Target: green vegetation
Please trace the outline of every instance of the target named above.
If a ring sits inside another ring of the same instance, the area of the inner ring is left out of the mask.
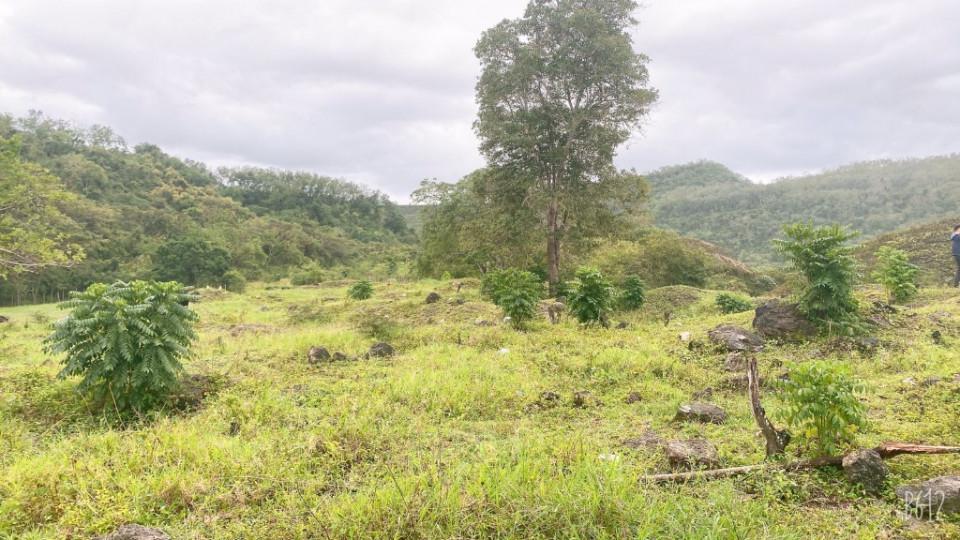
[[[135,281],[131,283],[118,282],[111,285],[95,284],[82,293],[76,293],[60,307],[71,310],[68,316],[57,323],[47,341],[49,352],[65,354],[64,366],[58,377],[83,376],[76,390],[92,396],[99,406],[115,408],[121,412],[144,411],[159,403],[178,386],[182,360],[188,353],[190,344],[196,337],[192,326],[198,316],[183,304],[196,298],[184,291],[182,285],[172,282],[163,283]]]
[[[877,268],[873,274],[874,279],[885,288],[892,302],[902,303],[911,299],[916,296],[918,290],[917,281],[918,268],[909,262],[906,252],[885,245],[877,251]]]
[[[630,311],[640,309],[644,304],[646,300],[646,286],[643,280],[636,276],[628,276],[622,283],[619,296],[619,305],[622,310]]]
[[[781,383],[785,405],[784,415],[788,423],[800,435],[815,445],[817,454],[821,456],[836,455],[844,443],[852,442],[855,434],[865,426],[866,410],[857,395],[863,392],[863,385],[850,377],[847,369],[837,363],[816,361],[799,365],[789,373],[789,378]]]
[[[21,119],[0,114],[0,246],[11,253],[0,258],[0,305],[58,300],[95,282],[152,278],[180,280],[188,285],[223,285],[227,270],[239,271],[246,279],[277,279],[316,265],[341,275],[387,277],[387,255],[406,262],[415,239],[396,206],[383,195],[343,181],[305,173],[246,168],[211,171],[201,163],[176,158],[147,143],[130,148],[123,139],[102,126],[83,129],[36,114]],[[38,204],[21,205],[27,199]]]
[[[543,290],[543,284],[539,277],[530,272],[513,269],[507,269],[491,273],[484,277],[483,284],[484,295],[503,310],[505,316],[509,317],[512,325],[516,328],[522,328],[537,315],[537,303],[541,298]]]
[[[957,215],[955,199],[960,186],[960,153],[921,159],[885,160],[851,164],[814,175],[782,179],[769,184],[755,184],[717,163],[701,162],[663,168],[645,176],[651,187],[651,209],[656,225],[716,244],[737,258],[755,264],[777,262],[776,253],[770,249],[771,241],[779,235],[782,224],[810,220],[820,224],[838,223],[859,231],[869,238],[903,228]],[[935,239],[941,242],[942,233]]]
[[[576,273],[576,280],[567,298],[571,312],[581,324],[599,324],[603,326],[609,325],[607,316],[613,306],[614,294],[613,286],[603,276],[597,269],[587,267],[579,269]]]
[[[373,295],[373,286],[369,281],[361,280],[349,287],[347,291],[347,296],[351,299],[360,301],[370,299]]]
[[[837,225],[816,227],[809,224],[797,223],[783,227],[786,239],[776,241],[777,250],[788,258],[796,271],[804,277],[805,283],[798,297],[800,310],[826,333],[835,334],[850,334],[856,331],[859,323],[858,303],[853,291],[857,280],[856,261],[852,255],[853,249],[848,242],[856,236]]]
[[[903,251],[907,254],[909,262],[917,267],[918,271],[916,277],[919,284],[936,287],[952,283],[957,264],[953,260],[949,238],[955,224],[960,222],[960,218],[955,216],[949,218],[888,233],[869,240],[857,247],[855,254],[865,267],[865,272],[872,276],[878,269],[878,254],[883,247],[888,247]]]
[[[722,293],[717,296],[715,303],[721,313],[726,314],[740,313],[753,310],[755,306],[751,300],[740,295],[726,293]]]

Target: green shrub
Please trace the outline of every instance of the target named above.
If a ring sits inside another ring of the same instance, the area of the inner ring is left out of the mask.
[[[373,295],[373,288],[371,282],[364,280],[362,280],[357,282],[348,288],[347,294],[350,299],[357,300],[365,300],[371,298]]]
[[[597,269],[584,267],[576,272],[576,279],[572,293],[568,297],[568,303],[571,311],[581,324],[590,324],[597,323],[606,326],[607,322],[607,314],[611,307],[613,296],[613,288]]]
[[[725,314],[729,314],[745,312],[754,309],[754,305],[750,299],[738,295],[727,293],[720,293],[716,298],[715,303],[721,313]]]
[[[866,424],[864,407],[856,395],[863,392],[862,384],[852,378],[841,365],[820,361],[814,361],[800,365],[791,371],[789,379],[781,383],[782,396],[786,406],[784,417],[789,425],[802,437],[814,444],[819,455],[835,455],[842,444],[852,441],[854,434]]]
[[[75,293],[60,307],[72,310],[68,316],[55,324],[53,333],[44,341],[48,352],[66,354],[60,377],[83,376],[77,390],[91,395],[101,403],[123,412],[145,410],[156,405],[179,385],[179,376],[182,371],[181,359],[188,354],[190,344],[196,337],[192,326],[198,317],[185,304],[196,297],[187,293],[180,283],[135,281],[131,283],[93,284],[83,292]]]
[[[885,288],[891,300],[896,303],[901,303],[909,300],[917,294],[918,288],[917,283],[918,267],[910,263],[905,251],[886,246],[880,248],[876,254],[878,262],[877,268],[872,277]]]
[[[448,281],[453,279],[453,278],[452,274],[448,271],[444,271],[440,278],[443,281]]]
[[[291,275],[291,282],[293,286],[315,285],[323,282],[325,278],[325,270],[319,266],[314,264],[311,264],[303,267]]]
[[[810,224],[797,223],[783,227],[788,239],[775,241],[776,250],[787,257],[793,266],[804,277],[804,284],[798,300],[799,309],[824,332],[850,334],[859,330],[858,303],[854,295],[854,288],[857,278],[856,262],[852,255],[852,249],[847,242],[856,236],[838,225],[815,227]]]
[[[351,318],[359,333],[366,337],[374,339],[378,341],[391,341],[398,337],[401,333],[401,326],[384,315],[376,313],[359,313]]]
[[[543,282],[533,273],[516,269],[508,269],[490,273],[484,276],[481,289],[482,294],[503,310],[506,316],[510,317],[511,323],[515,328],[522,328],[527,322],[535,317],[537,312],[537,303],[541,299],[543,291]]]
[[[242,273],[236,270],[230,270],[225,273],[221,279],[222,284],[225,289],[231,292],[238,293],[242,293],[245,291],[247,283],[246,279]]]
[[[628,276],[621,285],[620,303],[620,307],[625,310],[636,310],[642,307],[646,300],[646,290],[645,283],[637,276]]]

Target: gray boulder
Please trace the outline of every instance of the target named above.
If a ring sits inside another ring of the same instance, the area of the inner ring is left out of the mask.
[[[811,337],[817,335],[817,329],[798,309],[796,304],[784,303],[779,300],[770,300],[756,309],[753,327],[761,336],[770,339],[793,340]]]
[[[925,516],[936,517],[942,514],[955,514],[960,513],[960,476],[942,476],[914,485],[904,485],[896,488],[896,494],[908,507]]]
[[[692,403],[679,406],[674,421],[695,422],[721,424],[725,422],[727,417],[725,410],[716,405],[705,403]]]
[[[731,325],[721,325],[710,331],[708,335],[712,342],[731,351],[735,351],[739,352],[746,351],[756,352],[763,348],[764,342],[761,337],[745,329]]]
[[[371,346],[368,352],[369,357],[376,358],[385,358],[392,357],[395,353],[393,346],[385,342],[379,342]]]
[[[169,536],[161,530],[151,528],[136,524],[128,524],[120,527],[114,531],[104,536],[99,537],[99,540],[170,540]]]
[[[314,346],[309,349],[307,357],[309,364],[314,365],[331,361],[331,353],[324,347]]]
[[[436,292],[430,292],[427,296],[425,300],[426,305],[427,304],[431,304],[439,302],[441,300],[441,296]]]
[[[710,469],[719,467],[719,456],[716,447],[705,439],[699,438],[689,440],[671,441],[663,445],[664,451],[670,465],[674,469],[690,469],[705,468]]]
[[[847,454],[841,462],[847,479],[852,483],[861,485],[868,494],[878,494],[882,492],[889,472],[887,467],[880,455],[874,449],[866,449]]]
[[[0,324],[4,323],[8,323],[10,319],[6,316],[0,315]]]

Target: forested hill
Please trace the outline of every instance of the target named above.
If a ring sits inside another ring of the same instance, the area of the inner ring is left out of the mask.
[[[177,158],[148,143],[132,147],[106,127],[81,128],[36,114],[23,118],[0,115],[0,141],[17,141],[20,162],[42,166],[59,179],[70,197],[58,203],[64,219],[58,226],[67,241],[86,252],[83,262],[71,268],[55,268],[32,274],[13,275],[7,280],[0,280],[0,302],[50,300],[95,281],[138,278],[176,279],[196,285],[221,284],[239,279],[283,277],[301,267],[328,268],[352,264],[368,253],[402,249],[416,238],[397,208],[385,195],[344,181],[308,173],[249,168],[211,170],[202,163]]]
[[[814,175],[783,179],[771,184],[754,184],[718,163],[702,162],[663,168],[646,176],[652,188],[651,207],[657,225],[717,244],[738,258],[750,262],[768,262],[774,259],[770,241],[779,234],[783,223],[806,220],[822,223],[838,222],[858,230],[867,238],[904,227],[955,215],[960,201],[960,154],[895,161],[875,161],[853,164]]]

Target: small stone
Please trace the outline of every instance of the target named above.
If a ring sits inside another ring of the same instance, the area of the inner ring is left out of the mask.
[[[388,343],[382,341],[371,346],[368,352],[368,356],[375,358],[383,358],[392,357],[395,353],[395,349]]]
[[[861,352],[870,353],[875,352],[880,346],[880,340],[875,337],[863,337],[855,340],[855,345]]]
[[[642,396],[639,392],[633,391],[628,394],[624,400],[626,404],[633,404],[642,401]]]
[[[932,376],[924,379],[920,384],[923,387],[930,387],[935,386],[942,382],[942,378],[937,376]]]
[[[426,305],[427,304],[431,304],[439,302],[441,300],[441,296],[436,292],[430,292],[427,296],[425,300]]]
[[[332,360],[331,359],[331,355],[325,347],[313,346],[308,350],[308,364],[315,365]]]
[[[507,348],[502,348],[498,350],[498,354],[502,355],[506,355],[509,354],[510,350]]]
[[[917,382],[915,378],[911,377],[908,377],[902,380],[903,384],[912,386],[913,385],[917,384]]]
[[[490,321],[482,319],[476,319],[474,322],[475,325],[481,327],[490,327],[494,326],[494,323]]]
[[[873,448],[854,452],[845,456],[841,462],[847,479],[852,483],[861,485],[867,493],[875,495],[881,493],[885,485],[888,473],[888,468],[879,454]]]
[[[634,449],[654,449],[659,448],[664,445],[664,441],[653,431],[648,429],[639,438],[628,439],[623,441],[624,446]]]
[[[593,400],[592,394],[588,391],[576,391],[573,395],[572,403],[573,407],[578,408],[584,408],[588,406]]]
[[[689,421],[703,423],[723,424],[726,420],[727,414],[722,408],[716,405],[705,403],[694,403],[690,404],[682,405],[678,408],[674,421]]]
[[[940,330],[934,330],[931,334],[931,338],[934,344],[939,345],[943,345],[944,341],[942,333]]]
[[[616,325],[616,329],[621,329],[621,330],[630,328],[629,327],[629,323],[625,321],[621,321]]]
[[[942,514],[955,514],[960,513],[960,476],[941,476],[916,485],[904,485],[897,488],[896,493],[909,507],[916,510],[919,514],[935,518]]]
[[[6,316],[0,315],[0,324],[4,323],[8,323],[10,319]]]
[[[742,372],[746,370],[747,364],[746,358],[739,352],[731,352],[726,356],[723,368],[725,371],[732,372]]]
[[[136,524],[128,524],[120,527],[111,533],[100,537],[99,540],[170,540],[169,536],[161,530],[147,527]]]
[[[677,469],[715,468],[719,467],[719,456],[716,448],[706,439],[699,438],[680,441],[669,441],[664,447],[665,454],[672,468]]]
[[[333,353],[332,358],[333,361],[345,361],[349,360],[349,358],[345,353],[341,352],[337,352]]]
[[[681,332],[678,336],[679,341],[683,342],[685,343],[690,341],[691,339],[691,333],[689,332]]]
[[[464,305],[467,301],[463,298],[458,297],[452,300],[452,304],[457,306]]]

